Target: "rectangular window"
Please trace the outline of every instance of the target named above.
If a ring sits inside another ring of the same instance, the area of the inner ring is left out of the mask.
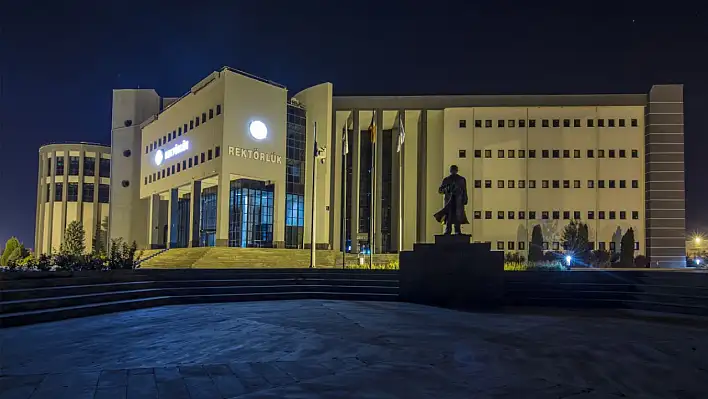
[[[208,160],[212,160],[213,158],[213,152],[210,148],[207,152],[207,158]]]
[[[485,219],[492,219],[492,211],[485,211]]]
[[[581,184],[580,180],[574,180],[574,188],[581,188]]]
[[[593,220],[595,216],[594,213],[594,211],[588,211],[588,218],[589,220]]]
[[[507,121],[508,125],[508,127],[513,128],[515,127],[515,123],[516,121],[512,119]]]
[[[487,128],[491,128],[492,126],[492,120],[485,120],[485,127]]]
[[[466,128],[466,120],[462,119],[460,120],[459,121],[459,128]]]
[[[181,136],[182,134],[182,127],[179,127],[178,130],[178,136]]]
[[[504,211],[498,211],[497,219],[504,219]]]
[[[594,150],[590,149],[588,150],[587,151],[587,158],[594,158]]]
[[[528,150],[529,154],[529,158],[536,158],[536,150]]]
[[[177,163],[176,166],[176,171],[179,172],[181,171],[181,163]]]
[[[605,181],[603,180],[598,180],[597,184],[598,188],[605,188]]]
[[[220,104],[216,106],[216,115],[220,115],[222,110],[222,108]]]
[[[166,144],[167,142],[167,136],[163,136],[162,141],[163,144]]]
[[[553,127],[556,128],[560,127],[560,120],[558,119],[553,119]]]
[[[515,181],[513,180],[508,180],[507,183],[507,187],[510,188],[514,188],[515,184]]]
[[[615,180],[609,180],[608,183],[608,187],[611,188],[616,188],[615,185]]]
[[[482,126],[482,120],[475,120],[474,123],[474,127],[477,128],[481,128]]]
[[[186,135],[188,127],[187,123],[186,122],[183,126],[183,131]]]
[[[47,157],[47,169],[46,176],[49,177],[51,176],[51,172],[52,168],[53,158],[49,157],[48,159]]]
[[[560,181],[558,180],[553,180],[552,185],[553,188],[560,188]]]
[[[579,158],[581,157],[581,153],[580,150],[576,150],[578,149],[574,150],[574,158]]]
[[[510,250],[514,250],[515,242],[513,241],[508,241],[507,244],[507,249]]]
[[[574,119],[573,122],[573,126],[577,128],[580,127],[581,127],[581,120],[579,119]]]
[[[605,251],[606,249],[606,243],[604,242],[598,242],[598,250]]]
[[[519,211],[518,214],[518,219],[523,220],[525,219],[525,211]]]
[[[498,158],[504,158],[505,156],[505,151],[503,150],[498,150]]]
[[[51,184],[46,184],[46,193],[45,202],[50,202],[51,200]]]
[[[199,157],[200,156],[196,155],[194,157],[194,164],[195,166],[199,165]]]
[[[198,115],[195,119],[195,127],[198,127],[200,124],[200,120]]]
[[[194,129],[194,120],[190,120],[190,130]]]
[[[507,214],[507,218],[510,219],[514,219],[515,217],[515,212],[513,211],[508,211]]]
[[[577,220],[581,219],[581,212],[579,211],[574,211],[573,213],[573,217],[576,221]]]
[[[525,242],[521,241],[519,242],[518,243],[518,249],[521,251],[525,250]]]
[[[67,186],[67,201],[72,202],[77,202],[78,200],[78,183],[68,183]]]
[[[598,152],[598,158],[605,158],[605,150],[603,149],[599,149]]]
[[[610,251],[614,251],[616,250],[616,246],[614,241],[611,241],[609,246],[610,247]]]
[[[95,176],[95,158],[86,156],[85,158],[84,156],[84,176]]]
[[[554,242],[552,243],[553,247],[552,247],[554,251],[558,251],[560,248],[560,243],[558,242]]]
[[[598,214],[598,218],[602,220],[606,219],[605,218],[605,211],[599,211]]]
[[[568,180],[564,180],[563,183],[563,188],[570,188],[570,181]]]
[[[504,188],[504,180],[498,180],[498,188]]]
[[[206,112],[205,112],[203,113],[202,114],[202,118],[201,122],[204,123],[206,122],[206,118],[207,118]]]
[[[485,158],[491,158],[492,156],[492,151],[490,150],[485,150]]]
[[[615,220],[614,219],[616,218],[616,212],[614,211],[609,211],[609,219]]]
[[[518,157],[521,158],[525,158],[526,152],[525,150],[518,150]]]
[[[639,188],[639,184],[638,180],[632,180],[632,188]]]
[[[511,149],[507,151],[508,155],[508,158],[515,158],[515,150]]]
[[[556,220],[560,219],[560,211],[553,211],[552,214],[554,220]]]
[[[638,158],[638,150],[631,150],[631,157],[634,158]]]
[[[563,122],[563,127],[570,127],[570,120],[568,119],[564,119]]]
[[[518,183],[518,187],[521,188],[525,188],[525,180],[519,180]]]
[[[542,150],[542,158],[549,158],[550,154],[549,150]]]
[[[536,188],[536,181],[534,180],[529,180],[529,188]]]
[[[187,162],[188,161],[184,160],[182,162],[182,170],[186,170],[187,168]]]
[[[615,120],[613,119],[608,119],[608,127],[615,127]]]
[[[213,109],[209,109],[209,119],[213,119],[214,115],[214,113]]]
[[[622,149],[618,150],[619,152],[619,157],[622,158],[626,158],[626,150]]]
[[[62,201],[63,195],[63,183],[55,183],[54,200],[57,201]]]
[[[220,146],[216,146],[215,148],[215,152],[214,157],[217,158],[220,156]]]
[[[518,125],[521,129],[522,128],[526,127],[526,120],[522,119],[519,119],[518,121]]]
[[[193,164],[192,162],[193,162],[192,158],[190,157],[188,161],[188,167],[191,168]]]
[[[534,220],[536,219],[536,212],[534,211],[529,211],[529,219]]]
[[[473,216],[474,214],[474,219],[481,219],[481,211],[474,211]]]
[[[638,120],[636,119],[631,119],[631,126],[634,127],[638,127]]]
[[[89,202],[89,203],[94,201],[94,184],[92,183],[84,183],[83,185],[82,192],[83,190],[82,197],[82,201],[85,202]]]
[[[603,119],[598,119],[597,123],[598,127],[604,127],[605,125],[605,120]]]
[[[549,212],[547,211],[542,211],[542,219],[545,220],[549,219]]]
[[[98,195],[98,202],[101,203],[109,203],[110,193],[110,186],[107,184],[99,184]]]
[[[616,153],[614,149],[610,149],[608,152],[609,158],[615,158]]]
[[[621,119],[617,120],[619,121],[619,127],[626,127],[626,123],[625,119]]]
[[[639,243],[640,242],[636,241],[634,243],[634,250],[639,250]]]
[[[146,146],[145,149],[145,154],[148,154],[149,150],[149,146]]]
[[[542,180],[542,188],[549,188],[549,180]]]
[[[560,150],[553,149],[552,154],[553,158],[560,158]]]
[[[587,187],[590,188],[594,188],[594,180],[588,180],[587,183]]]
[[[620,211],[619,214],[619,219],[624,220],[626,219],[626,211]]]
[[[171,168],[168,167],[167,170],[167,175],[168,177],[171,176]]]
[[[549,249],[549,245],[547,241],[546,243],[545,240],[542,245],[543,250],[547,250]]]
[[[64,156],[58,156],[56,159],[56,164],[55,168],[56,176],[63,176],[64,172]]]
[[[498,120],[498,126],[499,128],[503,128],[504,126],[505,121],[502,119],[503,120]]]
[[[535,119],[531,119],[527,122],[529,122],[529,127],[531,128],[535,128],[536,126],[536,121]]]
[[[563,211],[563,219],[566,220],[570,219],[570,211]]]
[[[632,211],[632,219],[637,220],[639,219],[639,212],[637,211]]]
[[[547,119],[542,119],[542,127],[550,127],[549,120]]]
[[[474,180],[474,188],[481,188],[481,180]]]
[[[474,157],[477,158],[481,158],[481,150],[474,150]]]
[[[203,163],[205,162],[205,154],[203,151],[201,154],[201,158],[200,162]]]
[[[504,242],[502,241],[497,241],[497,250],[504,250]]]
[[[74,176],[78,176],[79,174],[79,162],[80,158],[77,156],[70,156],[69,159],[69,166],[68,175]]]
[[[619,188],[626,188],[626,180],[619,180]]]
[[[587,127],[594,127],[594,120],[592,119],[588,119],[587,122]]]
[[[491,188],[492,186],[492,181],[490,180],[485,180],[485,188]]]
[[[108,178],[110,177],[110,165],[111,167],[110,159],[103,158],[99,158],[99,177],[103,177]]]
[[[570,150],[563,150],[563,158],[570,158]]]

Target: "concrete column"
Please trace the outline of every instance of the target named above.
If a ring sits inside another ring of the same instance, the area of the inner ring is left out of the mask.
[[[173,248],[177,247],[177,225],[179,217],[178,216],[178,208],[179,194],[177,188],[172,188],[170,191],[168,200],[169,204],[168,219],[168,239],[167,237],[168,248]]]
[[[49,221],[47,225],[48,230],[46,248],[46,253],[51,254],[53,249],[52,247],[54,243],[52,242],[53,228],[53,216],[55,197],[55,193],[56,185],[55,187],[56,165],[56,151],[51,154],[51,172],[49,182],[50,180],[50,196],[48,216],[47,220]]]
[[[352,181],[350,193],[348,193],[348,200],[351,205],[351,211],[349,216],[351,227],[351,235],[349,238],[351,241],[352,253],[358,253],[359,245],[358,247],[359,224],[360,215],[359,208],[360,175],[361,161],[361,156],[360,111],[354,110],[353,129],[350,139],[352,148],[350,155],[352,158]]]
[[[69,159],[69,151],[65,150],[63,156],[64,162],[63,181],[62,185],[61,220],[60,244],[63,244],[65,236],[65,232],[67,225],[67,207],[68,203],[67,199],[68,189],[68,181]]]
[[[285,248],[285,234],[286,212],[286,181],[282,180],[281,184],[275,183],[274,188],[273,230],[274,228],[273,237],[273,246],[276,248]]]
[[[426,205],[421,217],[425,218],[425,233],[423,237],[426,242],[434,242],[434,235],[442,233],[442,227],[433,217],[434,213],[441,209],[444,201],[442,196],[438,194],[437,189],[445,174],[445,168],[443,154],[443,143],[444,119],[442,110],[427,110],[427,119],[425,120],[426,136],[426,148],[425,152],[426,164],[424,171],[426,186],[424,194],[426,197]]]
[[[37,191],[35,235],[34,249],[36,253],[41,253],[42,251],[43,229],[44,225],[44,208],[46,192],[46,178],[44,177],[46,174],[46,154],[40,153],[39,161],[37,185]]]
[[[149,200],[149,212],[148,235],[148,239],[149,247],[152,249],[160,248],[160,202],[160,198],[159,194],[152,194]]]
[[[384,111],[380,109],[376,110],[377,141],[375,151],[375,162],[376,164],[374,172],[376,177],[374,191],[372,194],[374,199],[374,227],[375,231],[374,238],[374,253],[382,253],[382,238],[383,194],[383,158],[384,140],[389,140],[388,136],[384,135]]]
[[[77,220],[83,224],[83,200],[84,160],[86,151],[82,148],[79,152],[79,163],[78,186],[77,209]],[[88,251],[91,251],[92,247],[92,239],[95,226],[90,226],[92,227],[85,231],[86,237],[86,246]]]
[[[342,198],[342,189],[345,177],[344,172],[345,168],[343,154],[343,128],[348,125],[350,111],[337,111],[333,119],[332,136],[332,145],[328,152],[328,156],[332,158],[330,164],[332,165],[330,202],[332,205],[330,211],[330,240],[333,250],[337,251],[342,249],[342,229],[346,228],[342,224],[342,216],[343,212],[342,207],[343,203]]]
[[[421,115],[421,111],[416,110],[412,111],[405,111],[404,122],[406,136],[402,151],[403,163],[403,169],[401,178],[403,181],[402,219],[403,227],[403,246],[404,250],[413,250],[413,245],[416,241],[418,226],[418,179],[419,149],[418,145],[419,139],[419,120]]]
[[[397,151],[400,128],[398,124],[400,119],[396,116],[390,139],[392,140],[391,157],[392,167],[391,190],[391,249],[398,253],[399,247],[399,218],[401,210],[400,207],[400,165],[399,161],[402,154]],[[401,110],[395,114],[401,112],[401,117],[404,111]]]
[[[100,153],[95,151],[94,159],[95,157],[94,166],[94,186],[93,209],[93,218],[97,224],[95,229],[102,228],[103,224],[103,218],[108,218],[109,215],[104,215],[100,212],[100,208],[98,198],[99,185],[100,181],[99,174]],[[104,247],[107,251],[110,247],[110,240],[108,231],[110,223],[110,220],[108,220],[107,230],[105,231],[105,235],[101,234],[101,239],[106,240],[104,243]],[[106,213],[110,214],[110,210]]]
[[[202,189],[200,180],[193,180],[190,198],[189,229],[188,238],[189,236],[189,247],[199,247],[200,229],[200,219],[201,217],[200,213],[201,195]]]
[[[228,246],[229,220],[229,206],[230,184],[230,175],[227,173],[221,173],[218,178],[219,181],[217,195],[217,216],[216,239],[216,247],[224,247]]]

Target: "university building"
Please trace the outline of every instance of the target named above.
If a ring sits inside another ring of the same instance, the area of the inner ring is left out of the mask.
[[[636,253],[648,255],[654,267],[685,267],[685,231],[683,125],[683,94],[681,85],[660,85],[643,94],[577,95],[346,97],[334,96],[332,84],[324,83],[290,95],[284,86],[227,68],[209,74],[180,98],[162,98],[153,90],[114,90],[111,151],[110,236],[136,241],[140,247],[238,246],[243,247],[305,248],[310,246],[313,172],[315,166],[315,232],[317,248],[386,252],[411,249],[414,242],[429,242],[443,230],[432,216],[443,204],[437,188],[453,163],[467,179],[470,200],[466,210],[471,223],[462,229],[476,241],[491,242],[493,249],[526,253],[534,225],[541,226],[547,250],[562,250],[561,232],[570,219],[588,223],[593,248],[619,252],[619,239],[631,227],[634,231]],[[402,126],[406,137],[399,153],[397,142]],[[315,139],[324,157],[314,161]]]

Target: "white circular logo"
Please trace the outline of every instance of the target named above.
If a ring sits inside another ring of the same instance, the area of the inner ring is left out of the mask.
[[[163,162],[164,158],[164,153],[162,149],[160,149],[155,153],[154,160],[155,164],[159,166]]]
[[[267,136],[267,128],[265,124],[259,120],[255,120],[250,123],[249,127],[249,131],[252,137],[257,140],[264,140]]]

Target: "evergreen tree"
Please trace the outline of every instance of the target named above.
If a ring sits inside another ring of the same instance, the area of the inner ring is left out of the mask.
[[[529,248],[528,257],[529,262],[537,262],[543,260],[543,237],[541,227],[540,225],[535,225],[532,231],[531,243]]]
[[[85,232],[82,224],[78,221],[72,221],[65,230],[64,241],[62,245],[61,252],[67,255],[76,256],[84,255],[85,249]]]
[[[564,229],[562,235],[562,240],[565,251],[572,255],[576,263],[583,265],[588,265],[589,251],[588,239],[589,231],[587,225],[576,221],[571,221]]]
[[[107,241],[108,219],[109,218],[105,217],[102,222],[97,223],[95,233],[93,239],[93,253],[100,256],[102,255],[106,255],[107,249],[106,247]]]
[[[8,239],[5,245],[5,248],[0,257],[0,266],[9,266],[9,260],[16,250],[22,246],[22,245],[16,237],[12,237]]]
[[[620,258],[620,262],[621,266],[627,267],[631,267],[633,265],[634,257],[634,245],[635,241],[634,236],[634,232],[631,227],[623,236],[621,241]]]

